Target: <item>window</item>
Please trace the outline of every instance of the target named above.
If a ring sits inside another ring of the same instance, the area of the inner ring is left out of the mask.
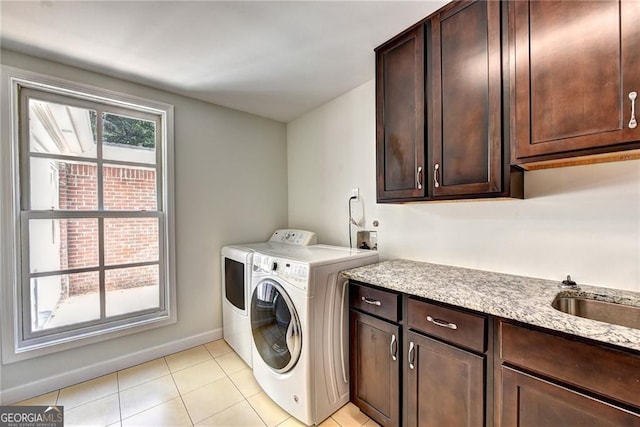
[[[99,337],[106,339],[112,336],[175,322],[175,296],[170,239],[172,232],[170,192],[172,164],[172,106],[89,88],[79,88],[12,78],[14,109],[14,163],[16,218],[17,223],[14,292],[14,340],[16,353]]]

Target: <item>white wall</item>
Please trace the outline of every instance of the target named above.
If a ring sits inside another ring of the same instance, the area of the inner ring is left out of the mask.
[[[354,205],[355,216],[369,229],[373,229],[372,220],[379,220],[378,241],[381,258],[404,258],[558,280],[569,274],[580,283],[640,291],[640,161],[632,161],[525,172],[525,200],[507,200],[416,203],[400,205],[375,204],[375,82],[371,81],[289,123],[287,129],[289,179],[289,226],[315,230],[321,242],[348,246],[348,201],[353,187],[360,187],[362,202]]]
[[[169,348],[174,349],[221,335],[222,322],[219,253],[224,244],[253,241],[266,241],[273,230],[287,226],[286,127],[281,123],[120,80],[4,50],[1,54],[1,64],[125,93],[175,105],[175,157],[176,243],[178,324],[34,359],[1,366],[1,388],[6,402],[20,397],[22,392],[32,393],[49,384],[56,388],[80,381],[90,372],[101,373],[119,364],[135,363]],[[3,137],[2,144],[10,144],[9,140]],[[3,103],[1,109],[8,109],[8,103]],[[3,170],[0,180],[7,177]],[[3,323],[2,328],[12,327]]]

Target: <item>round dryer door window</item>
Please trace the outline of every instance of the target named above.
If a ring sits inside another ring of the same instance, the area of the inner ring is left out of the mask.
[[[266,364],[280,374],[288,371],[294,367],[300,356],[302,345],[301,328],[298,316],[291,300],[281,285],[271,280],[262,280],[256,287],[252,295],[250,316],[252,332],[256,349]]]

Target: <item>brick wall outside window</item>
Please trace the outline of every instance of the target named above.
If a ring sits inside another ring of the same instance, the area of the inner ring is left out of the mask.
[[[158,220],[154,218],[104,218],[104,245],[105,265],[125,264],[148,261],[159,261],[158,234]],[[156,171],[104,165],[103,174],[103,197],[105,210],[156,210]],[[60,221],[60,246],[61,268],[93,267],[98,265],[98,219],[67,219]],[[98,206],[96,165],[65,163],[59,162],[59,206],[61,210],[97,210]],[[158,284],[158,266],[153,266],[107,270],[106,291],[110,291]],[[97,291],[94,275],[78,274],[63,278],[63,295],[68,296],[80,295]]]
[[[156,197],[156,179],[154,170],[133,169],[121,167],[109,166],[104,166],[103,178],[104,194],[104,207],[108,210],[157,210]]]

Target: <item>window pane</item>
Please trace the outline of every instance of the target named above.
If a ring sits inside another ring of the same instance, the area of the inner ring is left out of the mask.
[[[173,181],[173,135],[165,133],[172,125],[172,106],[95,88],[85,92],[81,85],[67,84],[57,87],[57,82],[45,77],[22,73],[11,81],[10,90],[21,108],[12,109],[12,123],[17,123],[16,136],[11,142],[11,159],[1,159],[13,164],[11,180],[17,184],[7,190],[19,206],[6,218],[8,227],[16,223],[19,229],[9,237],[18,254],[14,268],[19,274],[15,299],[3,303],[14,321],[15,350],[28,358],[56,351],[59,344],[71,347],[83,344],[87,338],[99,340],[176,321],[174,302],[167,297],[169,287],[175,293],[175,284],[164,276],[173,277],[174,261],[168,259],[170,240],[163,227],[165,218],[173,212],[172,199],[165,199],[163,183]],[[149,321],[161,321],[148,326]]]
[[[98,220],[94,218],[86,219],[74,219],[37,219],[29,221],[29,236],[30,272],[32,273],[98,266]]]
[[[158,218],[105,218],[104,223],[105,245],[104,251],[105,255],[105,264],[110,265],[154,261],[159,261],[159,247]]]
[[[128,167],[110,165],[103,166],[104,206],[104,210],[149,210],[153,211],[157,210],[156,191],[156,176],[155,169]]]
[[[97,118],[96,111],[72,106],[48,102],[34,99],[29,99],[29,139],[31,152],[96,158],[97,151],[96,146],[96,126]]]
[[[95,164],[91,164],[71,162],[66,162],[42,158],[32,158],[30,162],[30,181],[31,185],[30,192],[31,210],[97,210],[98,206],[97,189],[97,168]]]
[[[115,269],[105,271],[106,295],[106,314],[108,317],[153,308],[159,307],[159,269],[158,265]]]
[[[31,279],[31,304],[32,332],[85,322],[98,319],[100,315],[99,278],[98,272],[83,273],[62,275],[56,275]]]
[[[156,159],[155,149],[156,143],[156,135],[155,122],[108,113],[103,113],[103,158],[107,160],[117,160],[141,163],[156,164]]]

